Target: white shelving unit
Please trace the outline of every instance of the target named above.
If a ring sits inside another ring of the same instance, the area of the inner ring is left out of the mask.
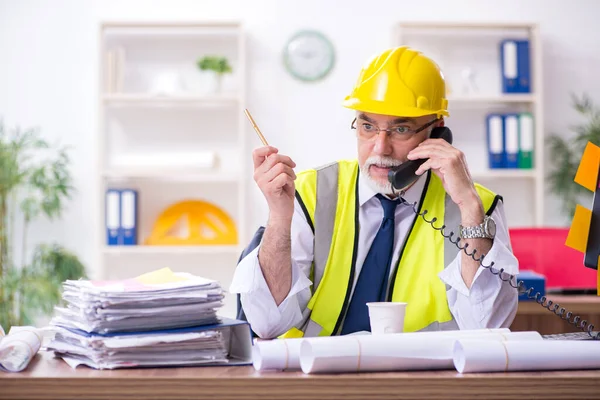
[[[395,27],[392,40],[394,45],[408,45],[425,53],[440,65],[447,83],[450,117],[446,119],[446,125],[451,128],[454,136],[454,145],[465,153],[473,179],[504,196],[508,227],[527,226],[542,226],[544,213],[544,149],[542,56],[539,29],[536,24],[438,22],[400,22]],[[535,131],[533,169],[489,169],[485,117],[492,112],[529,112],[533,115]],[[500,41],[509,38],[530,40],[531,93],[502,94],[501,82]]]
[[[184,23],[114,22],[101,24],[100,33],[99,148],[100,226],[103,231],[98,247],[100,279],[123,279],[164,267],[215,279],[227,290],[240,254],[246,244],[246,175],[243,162],[247,153],[244,116],[245,100],[245,41],[243,27],[239,22],[200,22]],[[206,201],[219,207],[234,220],[238,242],[230,245],[145,245],[160,213],[176,202],[193,199]],[[136,245],[108,245],[105,232],[105,193],[110,188],[130,188],[138,191],[138,232]],[[232,73],[224,76],[220,88],[216,88],[214,76],[199,70],[196,61],[206,55],[225,56],[232,67]],[[231,317],[235,315],[236,302],[234,295],[228,294],[220,314]]]

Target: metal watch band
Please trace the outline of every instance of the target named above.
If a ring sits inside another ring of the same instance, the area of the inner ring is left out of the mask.
[[[485,238],[487,237],[484,231],[482,226],[480,225],[481,226],[467,227],[462,227],[461,225],[461,237],[466,239],[477,238]]]

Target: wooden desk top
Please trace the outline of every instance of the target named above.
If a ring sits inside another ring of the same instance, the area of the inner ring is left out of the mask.
[[[561,308],[563,307],[575,314],[593,314],[600,313],[600,296],[590,295],[558,295],[548,294],[546,301],[550,300],[553,302],[552,307],[556,304],[559,304]],[[550,311],[534,301],[519,301],[518,312],[520,314],[553,315]],[[599,325],[600,321],[593,321]]]
[[[584,371],[549,371],[522,373],[459,374],[455,371],[372,373],[306,375],[300,372],[277,372],[259,373],[252,367],[229,367],[173,368],[118,370],[94,370],[83,366],[73,370],[62,360],[53,358],[50,353],[39,353],[26,370],[20,373],[0,373],[0,399],[115,399],[119,398],[136,399],[182,399],[186,398],[229,399],[243,400],[248,399],[327,399],[343,397],[349,399],[430,398],[466,398],[488,399],[493,397],[512,398],[565,398],[600,398],[600,370]]]

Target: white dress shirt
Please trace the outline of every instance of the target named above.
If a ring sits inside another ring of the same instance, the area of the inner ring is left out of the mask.
[[[239,262],[229,290],[233,293],[240,293],[242,307],[253,330],[260,338],[274,338],[285,332],[302,321],[302,311],[306,308],[311,296],[309,276],[313,259],[314,235],[298,202],[295,199],[295,208],[291,228],[291,256],[292,278],[291,289],[284,301],[277,306],[267,285],[258,260],[260,245]],[[469,290],[461,275],[461,251],[455,259],[437,276],[451,288],[447,292],[448,305],[460,329],[496,328],[509,327],[517,311],[518,293],[515,289],[488,270],[480,266]],[[383,216],[383,209],[375,191],[366,184],[363,179],[359,179],[359,235],[355,275],[352,287],[353,292],[364,261],[381,223]],[[514,275],[518,272],[518,261],[512,253],[502,201],[498,202],[491,216],[496,223],[497,231],[492,247],[485,257],[484,266],[494,261],[494,269],[504,268],[507,273]],[[390,274],[393,274],[402,247],[416,215],[411,207],[398,205],[395,212],[395,244]],[[403,196],[409,203],[420,202],[427,174],[423,174]],[[457,226],[454,230],[455,238],[459,231]]]

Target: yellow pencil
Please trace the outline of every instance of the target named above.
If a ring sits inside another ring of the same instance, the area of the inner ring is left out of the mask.
[[[248,109],[245,109],[244,111],[246,115],[253,127],[263,144],[263,145],[268,146],[268,144],[265,138],[258,127],[256,123],[252,117]]]

